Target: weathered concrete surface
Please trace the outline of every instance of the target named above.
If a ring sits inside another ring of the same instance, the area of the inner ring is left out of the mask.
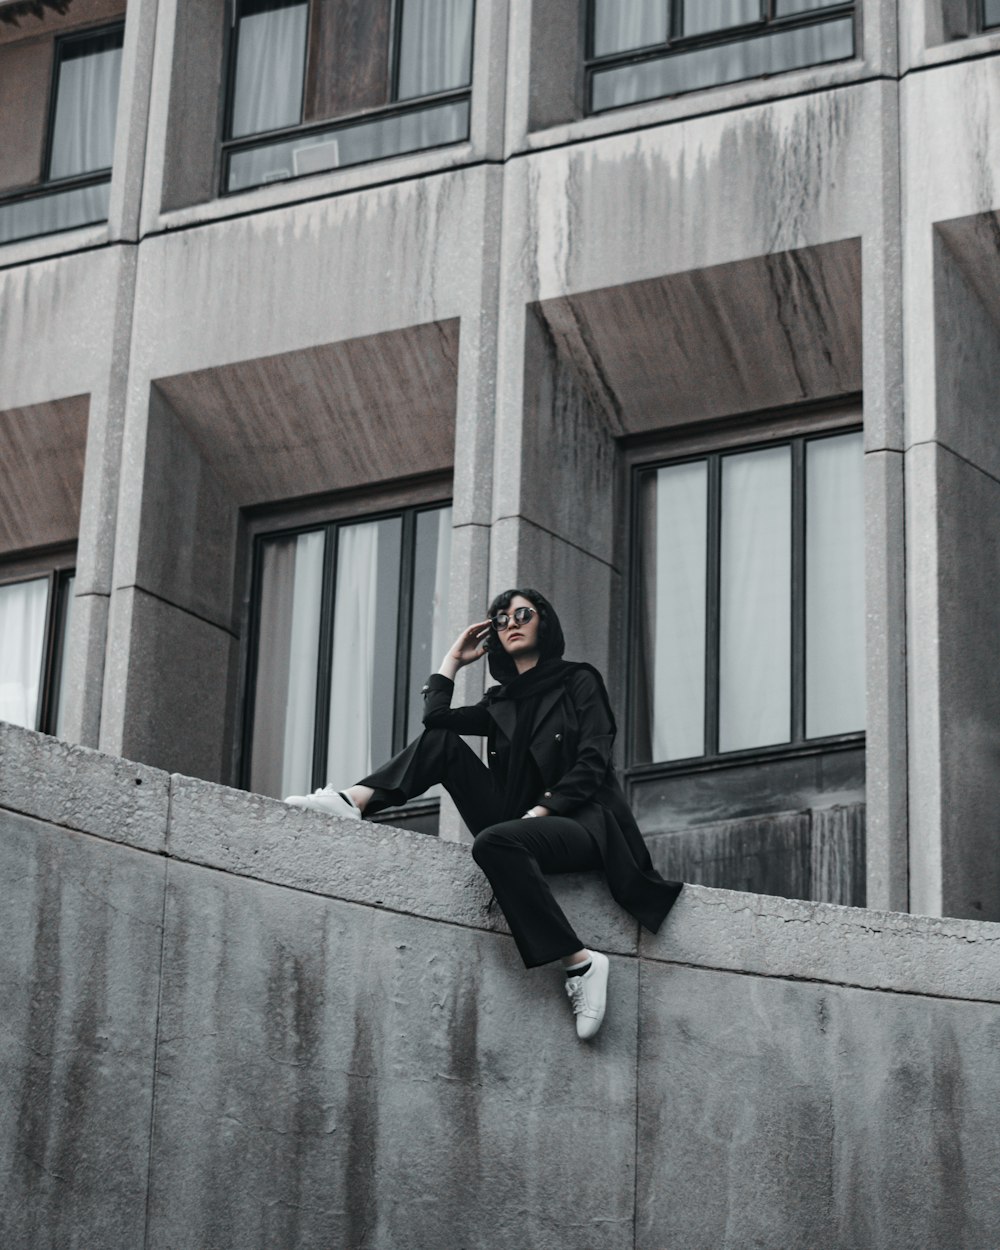
[[[937,1000],[646,964],[640,972],[639,1130],[636,1248],[709,1247],[715,1250],[743,1250],[753,1246],[808,1250],[829,1246],[907,1250],[911,1247],[985,1247],[996,1244],[999,1224],[995,1180],[1000,1160],[1000,1123],[984,1093],[1000,1086],[1000,1005]]]
[[[636,964],[616,961],[614,1013],[593,1049],[567,1051],[573,1031],[556,970],[526,979],[508,940],[491,935],[322,899],[185,865],[170,865],[151,1186],[149,1250],[176,1246],[373,1247],[439,1250],[444,1246],[537,1247],[632,1247]]]
[[[162,851],[166,843],[169,775],[151,767],[68,744],[47,736],[0,722],[0,807],[61,826],[150,851]]]
[[[593,877],[560,880],[557,890],[590,944],[613,951],[608,1021],[593,1046],[578,1044],[555,968],[526,974],[497,917],[484,911],[488,892],[465,847],[379,826],[334,820],[189,778],[171,777],[166,854],[111,843],[132,766],[14,729],[3,730],[4,797],[52,811],[47,821],[0,809],[0,1244],[23,1250],[201,1250],[535,1248],[779,1247],[783,1250],[985,1247],[1000,1244],[993,1180],[1000,1165],[1000,925],[883,913],[688,886],[659,934],[640,941]],[[51,785],[67,780],[99,795],[99,817],[30,793],[48,758]],[[98,838],[55,826],[68,816],[102,831]]]
[[[13,1250],[133,1250],[143,1245],[151,1117],[165,863],[158,857],[0,810],[0,877],[3,894],[0,924],[0,1244]],[[92,757],[84,770],[99,788],[105,784],[100,765]]]

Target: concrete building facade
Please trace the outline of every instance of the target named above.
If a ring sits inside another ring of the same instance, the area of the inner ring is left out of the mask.
[[[960,921],[967,941],[987,943],[1000,916],[1000,685],[993,653],[1000,626],[1000,449],[994,414],[1000,365],[1000,12],[993,0],[686,0],[493,0],[357,4],[344,0],[5,0],[0,12],[0,614],[29,583],[44,587],[16,619],[24,659],[2,674],[26,711],[3,741],[10,761],[34,757],[37,729],[73,745],[140,765],[239,792],[249,814],[293,775],[309,782],[405,739],[429,656],[507,586],[537,586],[558,605],[574,657],[606,672],[620,728],[618,764],[658,865],[695,885],[795,898],[812,924],[808,901]],[[391,814],[393,823],[459,843],[466,836],[446,797]],[[0,808],[101,839],[91,825],[33,808],[5,791]],[[849,1218],[840,1245],[983,1244],[881,1237]],[[109,155],[92,155],[67,117],[105,123]],[[311,668],[274,674],[268,640],[281,637],[288,657],[309,653]],[[822,1244],[695,1237],[688,1224],[675,1245]],[[896,919],[915,959],[925,921]],[[949,996],[943,984],[915,989],[901,972],[888,991]],[[995,1028],[996,982],[972,992]],[[478,698],[484,675],[465,669],[458,696]],[[366,661],[338,643],[352,627],[371,653]],[[668,1232],[652,1215],[638,1244],[658,1245]],[[292,64],[299,77],[283,96],[274,74]],[[807,957],[774,976],[809,977]],[[365,624],[339,612],[365,599]]]

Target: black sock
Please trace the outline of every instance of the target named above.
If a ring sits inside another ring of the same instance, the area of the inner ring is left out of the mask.
[[[592,961],[588,959],[586,962],[565,970],[566,977],[575,977],[584,975],[592,967]]]

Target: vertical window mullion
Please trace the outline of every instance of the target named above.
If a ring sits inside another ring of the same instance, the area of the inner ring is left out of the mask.
[[[248,631],[251,644],[243,719],[240,776],[242,788],[249,789],[252,783],[252,755],[260,644],[260,622],[262,605],[263,539],[259,536],[254,539],[254,546],[251,571],[251,592],[249,608]]]
[[[791,442],[792,466],[791,553],[792,557],[791,618],[791,742],[802,742],[805,738],[806,595],[806,555],[805,440],[800,438]]]
[[[707,587],[705,693],[705,754],[711,757],[719,753],[719,688],[721,569],[721,457],[717,454],[708,457],[708,521],[707,558],[708,562]]]
[[[416,526],[416,512],[411,509],[402,515],[402,529],[399,592],[399,605],[395,662],[396,672],[393,725],[393,752],[397,752],[405,746],[408,724],[408,701],[410,666],[410,643],[412,627],[413,585]]]
[[[319,637],[319,655],[317,669],[317,691],[312,773],[314,789],[326,785],[330,779],[325,776],[329,733],[329,724],[331,697],[331,675],[333,648],[334,596],[335,587],[338,538],[338,526],[331,525],[326,528]]]
[[[398,98],[400,63],[401,41],[402,9],[404,0],[392,0],[389,37],[390,41],[388,62],[389,68],[389,103],[395,102]]]
[[[53,570],[47,575],[48,587],[48,596],[39,681],[39,696],[37,701],[35,729],[49,733],[51,729],[55,660],[55,644],[59,614],[59,574]]]

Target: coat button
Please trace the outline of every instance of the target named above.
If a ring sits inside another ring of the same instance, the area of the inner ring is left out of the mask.
[[[556,733],[555,736],[555,741],[562,741],[562,734],[560,733]]]
[[[552,792],[549,791],[545,791],[543,797],[549,798],[552,797]]]
[[[497,755],[497,751],[495,750],[490,750],[489,753],[490,756],[495,756]]]

